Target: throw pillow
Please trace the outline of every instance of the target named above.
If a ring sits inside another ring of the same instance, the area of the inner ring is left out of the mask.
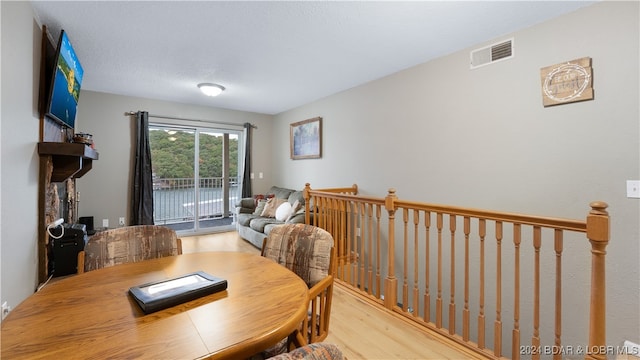
[[[277,209],[279,205],[286,201],[286,199],[281,199],[273,197],[266,201],[267,202],[262,213],[261,214],[262,217],[267,217],[274,218],[275,216],[276,209]]]
[[[260,199],[258,201],[257,199],[257,204],[253,214],[254,215],[260,216],[262,213],[266,205],[267,201],[268,200]]]
[[[256,195],[254,195],[253,198],[256,206],[258,206],[260,200],[264,199],[265,197],[264,195],[260,194]],[[260,213],[256,214],[259,215],[259,214]]]
[[[291,204],[287,201],[279,205],[277,209],[276,208],[275,216],[276,220],[280,221],[284,221],[289,218],[292,209]]]
[[[256,206],[257,206],[259,201],[263,199],[268,199],[272,197],[274,197],[274,195],[272,194],[265,195],[261,194],[256,194],[258,195],[254,195],[253,198],[254,201]],[[255,215],[260,215],[259,213]]]
[[[291,207],[291,208],[290,212],[288,216],[285,220],[285,222],[287,222],[295,215],[296,215],[302,206],[300,203],[300,201],[296,200]]]

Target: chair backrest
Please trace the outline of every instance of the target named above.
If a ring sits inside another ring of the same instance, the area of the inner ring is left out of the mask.
[[[137,225],[101,231],[90,237],[78,260],[78,272],[89,271],[120,264],[182,254],[182,246],[181,241],[174,230],[164,226],[150,225]]]
[[[329,275],[335,275],[333,252],[334,241],[332,235],[323,229],[309,225],[295,223],[297,224],[285,224],[273,228],[263,242],[262,256],[273,260],[291,270],[307,283],[308,287],[311,288]]]
[[[308,317],[303,320],[300,329],[294,337],[290,336],[289,348],[293,345],[298,346],[322,341],[327,337],[329,328],[334,278],[336,269],[334,241],[332,235],[325,230],[311,225],[293,223],[274,227],[264,241],[262,249],[262,256],[269,258],[293,271],[309,286],[309,297]]]
[[[340,349],[336,345],[322,342],[310,344],[298,348],[292,351],[269,358],[266,360],[343,360],[344,357]]]

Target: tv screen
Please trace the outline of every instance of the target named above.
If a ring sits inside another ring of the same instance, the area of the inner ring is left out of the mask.
[[[73,129],[75,126],[76,113],[80,90],[83,77],[83,69],[80,63],[65,31],[62,29],[54,58],[54,68],[46,114],[62,125],[66,126]]]

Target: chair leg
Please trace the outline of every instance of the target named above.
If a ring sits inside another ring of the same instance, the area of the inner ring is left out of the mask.
[[[289,344],[290,342],[289,351],[290,351],[296,348],[298,348],[307,345],[307,340],[300,330],[295,330],[289,337]],[[293,345],[293,349],[292,347],[291,345]]]
[[[79,251],[77,257],[77,273],[79,274],[84,273],[85,255],[84,251]]]

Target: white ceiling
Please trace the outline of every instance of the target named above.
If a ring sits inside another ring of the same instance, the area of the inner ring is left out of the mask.
[[[32,1],[39,23],[47,26],[56,42],[62,28],[67,32],[85,72],[81,88],[94,91],[270,114],[275,114],[480,43],[493,40],[592,3],[594,1],[358,1],[354,2],[328,1],[193,1]],[[201,82],[216,82],[228,89],[217,98],[205,97],[195,86]]]

